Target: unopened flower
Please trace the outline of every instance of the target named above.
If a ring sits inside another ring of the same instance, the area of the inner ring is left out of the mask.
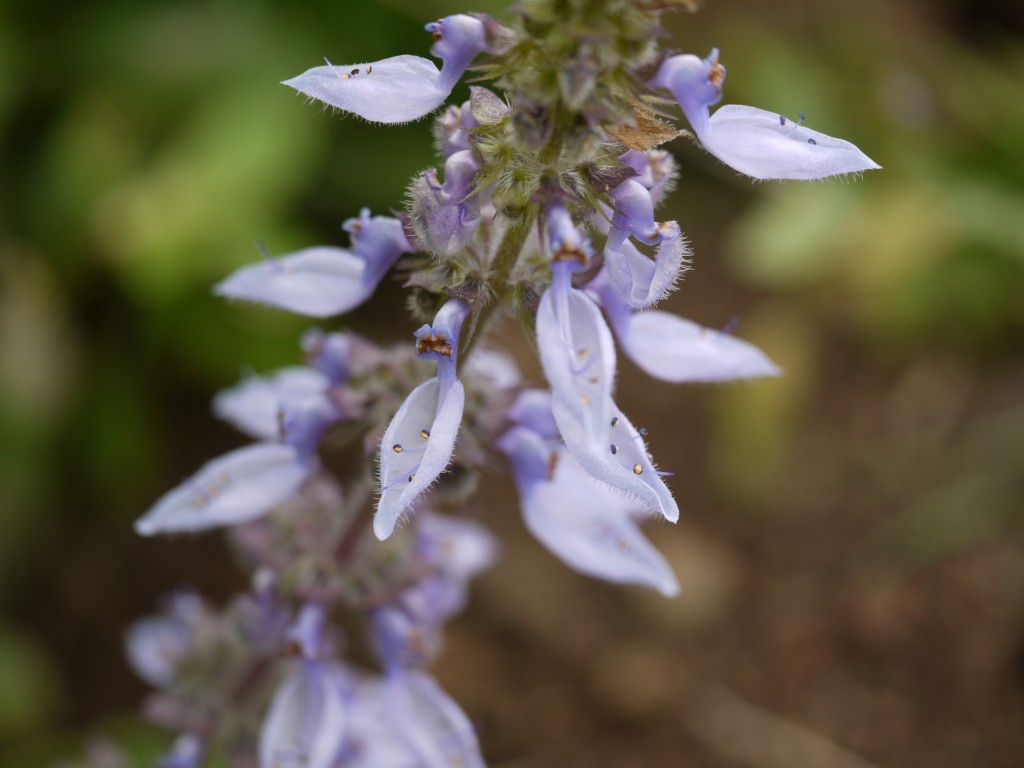
[[[704,147],[715,157],[740,172],[759,180],[780,179],[809,180],[881,168],[853,144],[810,129],[779,114],[748,106],[726,105],[709,116],[709,107],[720,102],[726,71],[718,60],[718,49],[713,49],[705,60],[689,54],[670,57],[665,60],[650,84],[671,91]]]

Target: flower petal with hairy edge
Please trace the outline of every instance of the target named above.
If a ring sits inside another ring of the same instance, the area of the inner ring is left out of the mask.
[[[422,672],[407,670],[390,675],[386,683],[386,699],[389,705],[389,715],[399,734],[424,768],[450,768],[455,765],[464,768],[485,768],[474,729],[464,712],[441,688],[432,677]]]
[[[617,408],[614,403],[609,404],[611,415],[600,435],[595,438],[586,434],[576,412],[558,398],[552,398],[552,412],[567,447],[574,457],[591,476],[636,498],[671,522],[677,522],[679,515],[678,506],[652,462],[642,435]]]
[[[809,129],[775,113],[749,106],[725,105],[711,115],[706,129],[700,139],[705,148],[718,159],[740,172],[759,180],[811,180],[881,168],[852,143]]]
[[[366,265],[363,259],[346,249],[336,247],[318,246],[305,249],[265,262],[242,267],[215,286],[214,291],[217,295],[265,304],[306,316],[324,318],[351,310],[365,301],[375,290],[377,283],[364,280]]]
[[[639,531],[633,519],[642,506],[634,499],[625,498],[593,478],[561,447],[552,451],[540,436],[522,427],[514,427],[501,438],[498,446],[508,453],[515,469],[524,520],[531,533],[565,563],[579,572],[614,582],[639,584],[651,587],[669,597],[678,595],[679,587],[674,574],[662,556]],[[546,466],[545,472],[539,475],[534,470],[539,466]]]
[[[443,88],[438,85],[440,71],[434,63],[422,57],[411,55],[400,55],[374,62],[351,65],[336,65],[318,66],[282,83],[309,97],[336,108],[356,114],[370,121],[392,124],[409,122],[423,117],[438,108],[446,99],[454,86]]]
[[[605,248],[605,269],[610,280],[627,304],[634,309],[646,308],[663,299],[675,286],[683,269],[688,252],[685,241],[677,223],[673,221],[658,226],[663,238],[658,247],[653,261],[640,252],[628,239],[616,248]]]
[[[230,423],[241,431],[257,439],[272,440],[280,435],[280,415],[283,409],[294,408],[310,401],[324,399],[329,383],[327,376],[312,368],[296,366],[282,369],[266,376],[249,376],[235,386],[217,394],[213,402],[213,411],[216,416]]]
[[[632,314],[625,329],[615,328],[624,351],[638,366],[650,375],[669,382],[713,382],[781,375],[781,369],[756,346],[724,332],[704,327],[683,318],[664,312],[654,310]]]
[[[174,532],[195,531],[213,527],[237,524],[260,516],[295,492],[317,464],[315,457],[300,462],[298,450],[293,445],[265,442],[239,448],[209,462],[191,478],[167,493],[134,525],[140,535]]]
[[[262,729],[259,750],[261,768],[282,768],[293,765],[305,768],[333,768],[346,736],[348,716],[343,696],[348,676],[340,665],[306,660],[301,660],[277,690]]]
[[[463,413],[465,397],[463,385],[456,379],[449,385],[443,402],[439,403],[440,383],[438,377],[434,377],[416,387],[407,398],[388,426],[382,439],[379,478],[382,489],[374,519],[374,532],[381,541],[391,535],[400,516],[411,507],[416,498],[429,487],[446,468],[451,458]]]

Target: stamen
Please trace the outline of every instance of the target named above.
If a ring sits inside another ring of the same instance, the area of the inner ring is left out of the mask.
[[[402,453],[403,449],[403,447],[399,444],[394,444],[392,448],[392,450],[396,453]]]
[[[613,417],[610,423],[611,428],[612,427],[617,427],[620,421],[618,417]]]
[[[360,71],[360,69],[358,68],[354,68],[350,71],[350,75],[358,75]]]
[[[599,378],[596,376],[592,376],[588,378],[589,382],[593,384],[597,384],[599,382]]]
[[[591,403],[590,399],[586,396],[582,396],[580,399],[582,405],[585,406],[589,406]]]
[[[281,271],[283,266],[273,257],[263,241],[257,241],[256,246],[264,259],[270,267],[276,271]]]
[[[818,143],[812,138],[808,138],[806,142],[812,145],[816,145]]]
[[[780,126],[785,126],[786,122],[786,120],[785,116],[780,114],[779,116]]]
[[[643,474],[643,469],[642,464],[638,463],[633,466],[633,470],[634,474],[639,475]]]
[[[805,115],[803,111],[798,113],[799,117],[799,120],[797,124],[799,125],[803,123],[805,119]]]
[[[618,451],[617,447],[613,442],[610,446],[610,451],[612,455],[616,455]]]
[[[420,434],[421,438],[425,439],[429,439],[430,435],[430,434],[429,430],[425,429],[421,429]]]
[[[372,65],[371,65],[367,67],[366,72],[367,75],[371,74],[372,70]]]
[[[339,79],[348,79],[349,76],[338,72],[334,66],[325,55],[323,59],[327,65],[332,71]]]

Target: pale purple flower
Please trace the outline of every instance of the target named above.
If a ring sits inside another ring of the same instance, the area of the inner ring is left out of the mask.
[[[262,728],[259,747],[260,767],[265,768],[334,768],[346,736],[348,721],[346,695],[351,683],[350,673],[339,663],[298,658],[293,663],[293,668],[276,692]]]
[[[351,249],[327,246],[316,246],[277,258],[266,255],[264,262],[240,268],[214,287],[214,292],[218,295],[265,304],[306,316],[322,318],[346,312],[358,306],[371,296],[386,273],[403,253],[414,251],[406,238],[400,221],[391,217],[371,217],[368,209],[363,209],[359,217],[347,220],[342,227],[350,233]]]
[[[320,403],[329,406],[325,393],[329,385],[327,377],[319,371],[306,367],[295,366],[282,369],[269,374],[248,376],[236,386],[218,393],[213,402],[213,413],[253,438],[264,440],[274,440],[280,433],[282,412],[302,407],[307,404]]]
[[[446,694],[432,677],[423,672],[412,670],[397,670],[386,676],[384,697],[389,711],[389,720],[394,730],[416,758],[414,765],[426,768],[449,768],[456,765],[465,768],[485,768],[474,728],[462,709]]]
[[[164,687],[174,679],[179,664],[188,651],[192,637],[192,628],[186,623],[170,616],[156,615],[137,620],[129,629],[125,641],[126,653],[129,663],[138,676],[153,687]]]
[[[748,106],[726,105],[709,116],[709,107],[720,102],[726,71],[718,61],[718,49],[713,49],[705,60],[691,54],[670,57],[664,61],[650,84],[671,91],[704,147],[714,156],[737,171],[759,180],[780,179],[810,180],[881,168],[853,144],[812,130],[779,114]]]
[[[480,53],[494,49],[500,28],[488,17],[456,14],[427,25],[426,30],[432,33],[434,42],[430,52],[442,61],[441,69],[428,59],[411,55],[401,55],[374,62],[337,66],[330,64],[313,68],[283,83],[307,96],[344,111],[353,113],[371,121],[394,124],[416,120],[430,113],[443,103],[474,58]]]
[[[515,426],[504,434],[497,445],[510,457],[519,491],[524,521],[533,535],[566,564],[580,572],[610,581],[645,585],[656,589],[666,596],[675,596],[680,588],[670,567],[661,555],[639,531],[635,519],[645,510],[638,502],[597,481],[585,471],[563,446],[523,426]]]
[[[464,387],[455,376],[461,325],[469,311],[468,303],[460,299],[452,299],[445,304],[435,317],[433,325],[424,325],[415,333],[418,355],[438,362],[438,375],[415,387],[391,421],[382,438],[379,466],[380,495],[374,520],[374,533],[382,540],[391,535],[399,518],[412,507],[414,501],[433,483],[449,464],[462,417],[465,400]]]
[[[780,375],[782,371],[759,348],[726,332],[707,328],[672,314],[655,310],[633,312],[603,271],[586,288],[599,299],[622,349],[630,359],[651,376],[674,383],[691,382],[712,382]]]
[[[616,361],[611,333],[594,301],[585,293],[571,286],[571,272],[581,266],[581,256],[575,249],[556,248],[553,240],[552,284],[542,297],[536,319],[538,346],[543,367],[552,391],[552,414],[568,449],[590,474],[602,481],[636,497],[671,521],[678,520],[678,507],[652,463],[642,436],[621,413],[612,400]],[[549,219],[549,231],[556,231]]]

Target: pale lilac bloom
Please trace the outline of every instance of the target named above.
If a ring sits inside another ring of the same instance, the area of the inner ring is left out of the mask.
[[[337,410],[327,398],[305,401],[283,409],[279,415],[280,442],[262,442],[237,449],[207,463],[194,475],[161,497],[135,525],[136,531],[144,536],[159,533],[195,531],[217,526],[234,525],[256,518],[290,497],[319,465],[316,453],[317,446],[326,427],[340,417]]]
[[[404,234],[401,222],[394,218],[381,216],[371,217],[368,209],[363,209],[359,217],[347,220],[342,227],[350,233],[351,249],[328,246],[316,246],[275,258],[267,255],[264,262],[240,268],[214,287],[214,292],[218,295],[260,303],[308,316],[321,318],[344,313],[358,306],[371,296],[384,276],[402,254],[414,251]]]
[[[781,375],[781,370],[759,348],[726,332],[703,327],[670,313],[654,310],[635,312],[624,302],[618,290],[610,284],[608,276],[603,272],[587,285],[587,290],[597,296],[607,316],[622,349],[630,359],[651,376],[674,383],[693,382],[713,382]]]
[[[341,663],[300,658],[293,662],[293,668],[276,692],[261,731],[259,750],[261,768],[334,768],[346,736],[348,717],[346,702],[346,690],[351,685],[350,674]]]
[[[604,254],[606,270],[612,283],[631,307],[640,309],[651,306],[665,297],[674,287],[685,265],[689,252],[678,224],[674,220],[658,224],[654,218],[654,199],[651,191],[637,178],[630,178],[618,185],[611,193],[614,208]],[[633,244],[631,237],[646,245],[658,245],[653,261]]]
[[[415,333],[418,356],[437,361],[439,374],[414,388],[391,421],[382,438],[379,466],[380,495],[374,519],[374,532],[381,541],[391,535],[399,518],[411,508],[415,500],[433,483],[449,464],[461,421],[465,402],[465,393],[462,383],[455,378],[461,325],[469,311],[469,304],[461,299],[451,299],[439,311],[432,325],[424,325]]]
[[[515,426],[504,434],[497,445],[510,457],[519,491],[524,520],[531,533],[567,565],[582,573],[615,582],[634,583],[654,588],[666,596],[676,596],[680,588],[670,567],[661,555],[640,532],[634,519],[644,510],[636,499],[625,496],[590,476],[563,446],[523,426]]]
[[[650,85],[671,90],[704,148],[721,161],[738,171],[759,180],[782,179],[811,180],[881,168],[853,144],[807,128],[779,114],[748,106],[726,105],[709,116],[709,107],[720,102],[726,71],[718,61],[718,49],[713,49],[705,60],[691,54],[674,56],[664,60]]]
[[[174,680],[179,666],[190,650],[195,632],[206,613],[206,608],[201,597],[192,591],[179,591],[166,596],[162,613],[140,619],[131,626],[125,636],[125,652],[130,665],[139,677],[157,688],[165,687]]]
[[[302,350],[306,353],[309,366],[323,374],[332,385],[342,384],[349,378],[352,360],[353,334],[347,333],[326,333],[318,328],[311,328],[303,334],[301,341]]]
[[[256,439],[271,440],[280,434],[280,416],[283,410],[301,407],[308,403],[321,402],[328,403],[325,395],[330,382],[323,373],[308,367],[294,366],[263,375],[252,375],[245,378],[237,385],[217,394],[213,402],[213,411],[216,416],[230,423],[244,433]]]
[[[455,765],[464,768],[485,768],[474,728],[462,709],[446,694],[432,677],[423,672],[412,670],[398,670],[386,677],[384,695],[389,711],[389,719],[398,735],[416,758],[414,765],[424,768],[450,768]]]
[[[427,25],[426,30],[432,33],[434,42],[430,52],[443,61],[441,70],[428,59],[411,55],[401,55],[374,62],[351,65],[327,65],[313,68],[283,83],[307,96],[344,111],[351,112],[371,121],[394,124],[416,120],[430,113],[444,102],[474,58],[480,53],[493,49],[500,29],[496,23],[486,17],[457,14]]]
[[[619,411],[612,399],[616,362],[611,333],[594,301],[585,293],[572,287],[570,275],[587,261],[582,242],[560,204],[548,205],[547,220],[552,254],[552,284],[542,297],[536,319],[538,347],[543,368],[552,390],[552,414],[568,449],[592,476],[635,497],[673,522],[678,519],[678,507],[652,463],[642,436]]]

